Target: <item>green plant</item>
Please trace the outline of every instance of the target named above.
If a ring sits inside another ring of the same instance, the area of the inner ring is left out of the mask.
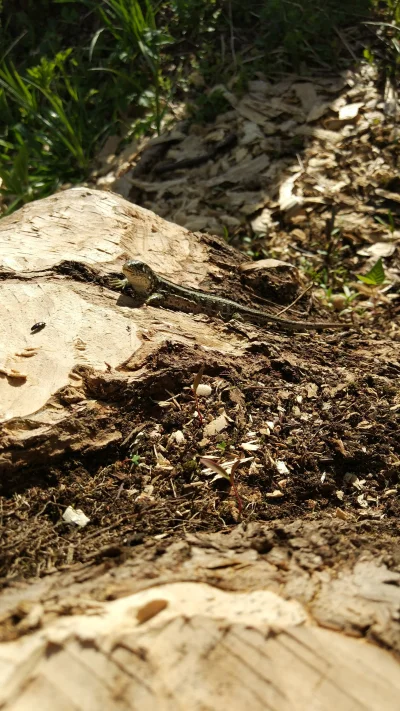
[[[302,258],[300,262],[303,269],[308,278],[327,292],[330,288],[332,291],[338,288],[342,288],[349,280],[349,273],[345,266],[339,263],[329,268],[325,266],[318,268],[306,258]],[[326,250],[318,250],[318,254],[326,256],[327,252]],[[340,253],[336,253],[334,256],[336,261]]]
[[[384,0],[384,3],[379,0],[373,0],[372,5],[378,18],[376,21],[368,21],[364,23],[374,31],[374,43],[378,45],[376,52],[368,46],[364,51],[364,56],[370,64],[375,63],[382,74],[394,83],[398,78],[400,63],[400,3],[396,0]]]
[[[238,491],[235,478],[235,473],[237,469],[241,464],[241,460],[239,459],[233,462],[230,466],[230,473],[221,465],[210,458],[206,457],[200,457],[200,463],[214,471],[217,475],[226,479],[230,484],[237,502],[238,507],[239,519],[240,520],[242,516],[243,507],[243,503]]]
[[[7,15],[6,25],[0,28],[0,36],[4,47],[9,30],[9,46],[0,62],[0,115],[4,122],[0,127],[2,193],[7,199],[7,212],[32,199],[46,196],[58,188],[61,182],[85,179],[98,142],[123,121],[129,125],[124,131],[126,136],[133,132],[160,131],[171,91],[172,83],[163,68],[163,50],[172,40],[167,31],[156,26],[156,14],[160,4],[149,0],[105,0],[100,3],[89,0],[57,0],[53,3],[46,2],[48,26],[42,24],[34,3],[26,0],[23,11]],[[69,31],[81,16],[85,19],[79,25],[78,46],[64,46],[75,33]],[[105,78],[100,83],[95,72],[102,72]],[[31,61],[38,53],[41,57],[40,62]],[[66,36],[58,31],[65,26]],[[39,26],[43,36],[39,37]]]
[[[126,139],[161,131],[166,124],[173,99],[186,100],[198,120],[211,121],[230,106],[222,92],[205,92],[200,86],[194,91],[188,76],[194,70],[210,89],[219,81],[231,80],[236,92],[256,68],[271,70],[292,68],[301,73],[303,61],[325,63],[346,50],[336,30],[365,16],[376,3],[371,0],[330,0],[315,4],[314,0],[249,0],[244,6],[241,0],[42,0],[0,0],[0,45],[3,49],[0,58],[0,169],[3,182],[2,191],[9,211],[29,200],[48,195],[63,183],[80,181],[86,178],[100,142],[112,132],[120,132]],[[397,0],[388,0],[385,6],[390,19],[387,29],[393,48],[397,46],[397,29],[390,24],[398,21],[399,10]]]
[[[207,3],[202,0],[172,0],[169,4],[174,20],[172,20],[173,24],[182,29],[182,35],[195,37],[202,33],[212,34],[216,31],[218,21],[222,14],[223,9],[221,3],[217,0],[207,0]]]
[[[157,133],[160,133],[162,120],[168,104],[163,99],[170,87],[169,81],[162,73],[162,50],[174,41],[168,32],[157,27],[156,18],[158,7],[161,3],[155,3],[148,0],[142,0],[141,4],[138,0],[106,0],[101,4],[87,0],[80,0],[95,10],[104,25],[93,37],[90,48],[91,58],[94,54],[95,47],[100,36],[106,29],[110,32],[117,44],[120,60],[132,64],[139,56],[143,61],[141,67],[148,70],[150,82],[139,98],[139,105],[151,110],[154,114]]]
[[[385,282],[385,273],[382,261],[380,257],[367,274],[363,275],[356,274],[357,279],[363,283],[371,296],[374,309],[376,308],[379,295],[379,287]]]
[[[201,94],[196,97],[196,101],[192,104],[188,104],[188,108],[190,113],[196,122],[203,123],[208,123],[214,121],[218,115],[227,111],[231,106],[220,89],[216,89],[208,94]]]
[[[33,191],[29,180],[28,157],[26,145],[22,144],[17,152],[12,165],[9,169],[5,168],[0,168],[0,175],[3,185],[0,189],[1,194],[7,196],[12,196],[12,201],[9,207],[9,212],[22,204],[30,201],[33,197]]]
[[[222,441],[216,445],[216,448],[220,450],[223,454],[224,453],[228,445],[228,443],[224,441]]]
[[[359,293],[350,289],[350,287],[344,284],[341,292],[333,289],[332,287],[327,287],[324,289],[325,293],[325,297],[327,302],[332,304],[335,308],[341,311],[345,309],[349,309],[352,305],[353,301],[359,297]]]
[[[356,276],[358,280],[369,286],[374,287],[378,287],[384,283],[385,279],[385,273],[382,261],[380,257],[367,274],[363,275],[357,274]]]
[[[357,292],[353,291],[346,285],[344,285],[343,288],[343,294],[346,300],[346,307],[349,307],[355,299],[359,297],[359,295]]]
[[[379,216],[375,216],[375,220],[380,224],[386,227],[390,226],[389,227],[390,232],[393,234],[396,228],[394,217],[392,212],[389,208],[388,213],[388,223]]]
[[[327,0],[317,3],[313,0],[299,0],[295,3],[290,0],[253,0],[245,4],[238,0],[232,0],[232,21],[236,27],[244,28],[257,26],[256,46],[265,51],[265,61],[268,66],[280,64],[282,67],[299,66],[301,62],[315,63],[319,65],[337,60],[343,45],[338,36],[338,28],[354,23],[361,17],[367,18],[372,4],[371,0],[353,0],[352,4],[345,0]]]
[[[106,128],[104,124],[96,136],[89,118],[90,98],[75,75],[76,62],[71,56],[71,49],[57,54],[51,61],[43,56],[38,64],[30,67],[23,76],[14,66],[3,61],[0,67],[1,102],[8,115],[8,123],[3,132],[3,152],[0,157],[0,172],[3,182],[2,193],[11,198],[8,211],[29,200],[47,195],[58,187],[61,175],[64,180],[82,178],[88,168],[94,145]]]

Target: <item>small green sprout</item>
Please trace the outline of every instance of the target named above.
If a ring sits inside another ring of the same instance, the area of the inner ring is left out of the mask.
[[[369,286],[376,287],[380,286],[385,280],[385,272],[382,261],[382,258],[379,258],[378,260],[366,275],[356,275],[358,280],[364,283]]]
[[[216,449],[217,447],[223,453],[224,453],[228,445],[228,443],[224,441],[222,441],[216,445]]]
[[[387,222],[379,216],[375,216],[375,221],[385,227],[389,227],[391,233],[393,234],[396,228],[396,227],[393,214],[391,210],[389,209],[387,214],[388,220],[388,222]]]

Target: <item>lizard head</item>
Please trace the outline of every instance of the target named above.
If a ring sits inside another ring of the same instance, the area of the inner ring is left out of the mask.
[[[128,260],[123,266],[122,270],[129,283],[138,294],[149,296],[155,289],[157,281],[157,277],[151,268],[140,260]]]

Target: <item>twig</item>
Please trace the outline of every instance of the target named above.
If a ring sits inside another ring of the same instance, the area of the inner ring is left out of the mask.
[[[230,483],[236,499],[238,507],[239,520],[243,519],[242,518],[243,507],[243,503],[238,491],[235,479],[235,472],[238,466],[240,466],[240,459],[238,462],[234,463],[231,469],[230,476]]]
[[[313,286],[313,284],[310,284],[296,299],[287,306],[280,311],[279,311],[277,315],[279,316],[288,310],[302,298]]]
[[[234,43],[235,44],[233,21],[232,16],[232,5],[230,1],[228,7],[229,16],[230,38],[230,46],[234,69],[238,68],[237,67],[237,62]]]
[[[327,244],[327,248],[325,258],[325,267],[328,275],[329,275],[331,267],[333,253],[336,245],[334,238],[334,234],[335,220],[338,210],[336,205],[332,203],[331,208],[331,213],[330,217],[326,220],[325,227],[325,235]]]
[[[333,29],[334,31],[337,35],[355,62],[358,62],[359,59],[355,54],[349,44],[345,38],[335,25],[333,25]]]

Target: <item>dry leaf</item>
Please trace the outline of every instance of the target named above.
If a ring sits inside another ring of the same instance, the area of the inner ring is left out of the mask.
[[[306,119],[307,123],[313,122],[319,119],[331,110],[330,103],[325,102],[321,102],[321,103],[314,105],[310,110],[308,114]]]
[[[338,508],[336,508],[335,512],[335,516],[343,520],[347,520],[348,519],[348,515],[342,509]]]
[[[256,451],[260,449],[260,445],[259,444],[247,443],[242,443],[241,446],[245,451]]]
[[[369,246],[361,249],[356,252],[359,256],[373,257],[377,259],[380,257],[384,258],[389,257],[393,255],[396,249],[396,245],[391,242],[377,242]]]
[[[347,456],[347,453],[343,443],[341,439],[336,439],[332,441],[335,447],[343,456]]]
[[[316,383],[307,383],[305,387],[306,392],[309,399],[317,397],[318,391],[318,387]]]
[[[400,202],[400,193],[390,192],[386,190],[378,188],[376,188],[375,191],[376,195],[395,202]]]
[[[254,179],[254,176],[259,174],[267,168],[270,163],[269,155],[263,154],[262,155],[244,162],[227,170],[218,176],[207,181],[207,187],[213,187],[226,182],[229,183],[244,183],[250,179]]]
[[[218,475],[230,481],[230,474],[219,464],[214,460],[210,458],[206,457],[200,457],[200,463],[213,471]]]
[[[310,112],[318,100],[318,96],[313,83],[308,82],[293,84],[293,89],[295,93],[300,100],[304,111]]]
[[[264,138],[262,131],[256,123],[250,121],[246,121],[243,125],[243,135],[240,141],[241,145],[249,145],[261,140]]]
[[[202,364],[198,372],[195,377],[192,388],[195,394],[198,388],[198,387],[201,382],[203,376],[204,370],[204,364]]]
[[[352,120],[357,117],[360,109],[364,104],[362,103],[354,103],[352,104],[348,104],[340,108],[338,115],[340,121],[347,121]]]
[[[206,437],[214,436],[224,430],[228,426],[229,422],[225,414],[221,414],[221,415],[207,424],[204,428],[203,434],[205,438]]]
[[[302,199],[293,194],[294,185],[297,179],[301,176],[301,172],[289,177],[280,185],[279,194],[279,205],[282,212],[293,209],[293,207],[300,206],[302,203]]]
[[[284,493],[281,491],[277,489],[273,490],[275,491],[265,494],[266,498],[280,498],[284,497]]]

